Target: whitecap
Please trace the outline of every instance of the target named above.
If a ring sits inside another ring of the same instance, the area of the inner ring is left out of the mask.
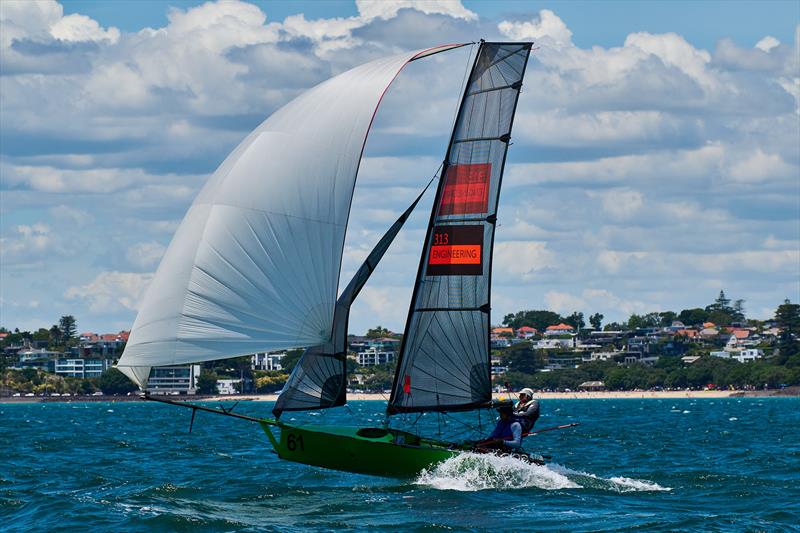
[[[738,421],[738,418],[736,417],[731,417],[730,416],[729,421]]]
[[[492,489],[496,490],[530,488],[538,488],[546,490],[554,490],[581,487],[564,475],[554,471],[545,466],[534,465],[513,457],[503,457],[490,454],[462,453],[450,458],[428,470],[423,470],[414,483],[442,490],[473,491]]]

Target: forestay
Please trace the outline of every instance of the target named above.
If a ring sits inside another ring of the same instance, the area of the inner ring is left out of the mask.
[[[330,341],[344,238],[357,171],[368,131],[382,95],[405,64],[414,59],[462,45],[449,45],[428,50],[401,54],[367,63],[314,87],[274,113],[251,134],[227,157],[192,204],[165,254],[142,303],[118,368],[144,388],[152,366],[194,363],[280,349],[323,344]]]
[[[445,161],[444,178],[440,181],[428,228],[388,409],[388,413],[471,409],[491,401],[489,340],[491,264],[498,198],[515,109],[532,43],[483,43],[479,49],[465,92]]]

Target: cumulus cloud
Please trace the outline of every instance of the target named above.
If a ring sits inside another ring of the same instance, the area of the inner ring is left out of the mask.
[[[466,42],[478,36],[536,41],[520,102],[504,180],[495,253],[495,302],[505,312],[550,305],[566,312],[599,310],[610,317],[684,304],[703,289],[735,288],[759,310],[798,292],[800,140],[799,38],[786,43],[766,34],[753,46],[722,38],[713,50],[702,50],[679,33],[631,32],[620,46],[583,48],[573,43],[573,30],[551,9],[491,22],[457,1],[402,2],[358,2],[356,15],[318,18],[299,13],[277,21],[266,3],[261,7],[240,0],[169,9],[165,26],[124,33],[81,14],[65,15],[57,2],[0,2],[0,56],[3,66],[1,185],[4,198],[3,257],[24,266],[58,254],[62,279],[41,281],[38,295],[22,295],[16,286],[32,286],[32,277],[2,278],[8,301],[51,301],[70,285],[68,303],[102,320],[131,321],[139,288],[153,270],[185,210],[207,177],[235,145],[266,116],[304,90],[355,65],[383,55],[445,41]],[[361,168],[344,260],[345,279],[438,167],[445,149],[469,48],[411,64],[389,91],[378,113]],[[429,193],[399,236],[354,311],[354,330],[379,322],[402,329],[431,199]]]
[[[138,307],[146,289],[152,278],[152,273],[143,274],[124,272],[102,272],[87,284],[69,287],[64,293],[64,297],[73,300],[84,300],[88,305],[88,310],[95,313],[114,312],[124,309],[135,311]]]
[[[504,20],[498,26],[499,31],[506,37],[514,41],[520,41],[531,40],[538,41],[543,39],[551,42],[557,45],[571,45],[572,32],[560,18],[551,10],[544,9],[539,12],[537,17],[529,21],[512,21]]]

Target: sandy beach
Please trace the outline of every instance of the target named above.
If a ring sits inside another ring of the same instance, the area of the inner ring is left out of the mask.
[[[800,387],[789,387],[784,389],[774,390],[736,390],[678,391],[586,391],[564,392],[536,392],[535,397],[539,399],[675,399],[681,398],[700,399],[708,399],[738,397],[781,397],[800,396]],[[49,397],[1,397],[0,403],[76,402],[97,401],[143,401],[137,394],[129,396]],[[187,396],[170,396],[166,398],[178,401],[276,401],[277,394],[254,394],[249,395]],[[389,394],[348,393],[348,401],[387,401]],[[516,399],[514,394],[502,393],[493,395],[494,399]]]

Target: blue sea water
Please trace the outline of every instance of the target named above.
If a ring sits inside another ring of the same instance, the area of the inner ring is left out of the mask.
[[[800,398],[753,398],[749,399],[545,400],[538,428],[579,421],[581,426],[527,438],[526,448],[552,456],[552,462],[543,468],[507,458],[469,456],[453,459],[415,480],[403,481],[330,471],[278,460],[257,424],[210,414],[198,414],[192,435],[187,432],[190,412],[172,406],[135,402],[101,403],[0,404],[0,531],[326,531],[343,529],[446,531],[456,530],[681,531],[800,531]],[[378,424],[383,421],[383,402],[354,402],[345,408],[293,417],[309,423]],[[465,436],[463,423],[474,424],[474,416],[462,414],[456,419],[425,415],[416,428],[428,435]],[[272,404],[251,402],[239,404],[237,412],[267,417]],[[485,431],[493,424],[483,415]]]

